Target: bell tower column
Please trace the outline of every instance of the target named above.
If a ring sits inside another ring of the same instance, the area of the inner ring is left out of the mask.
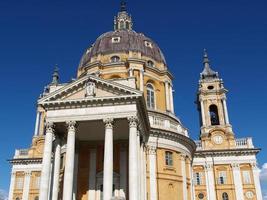
[[[222,99],[224,112],[225,123],[228,124],[229,124],[229,119],[227,107],[226,100],[226,98],[224,98]]]

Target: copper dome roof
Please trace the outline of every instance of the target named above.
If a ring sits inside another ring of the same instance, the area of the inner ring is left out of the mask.
[[[137,33],[132,30],[115,30],[117,31],[112,31],[102,34],[95,42],[92,46],[87,49],[82,58],[80,62],[79,67],[83,67],[87,65],[91,60],[91,58],[99,54],[106,55],[106,54],[123,53],[123,52],[127,53],[130,51],[141,52],[142,56],[146,56],[151,58],[158,62],[166,63],[164,56],[157,44],[143,34],[141,33]],[[117,36],[121,39],[116,43],[112,42],[112,38],[116,38]],[[146,46],[146,42],[150,43],[151,47]]]

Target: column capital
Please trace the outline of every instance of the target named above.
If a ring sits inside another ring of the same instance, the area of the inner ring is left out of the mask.
[[[74,131],[75,133],[77,126],[77,125],[76,121],[68,121],[66,122],[67,128],[67,130],[70,131]]]
[[[138,120],[137,116],[131,116],[127,118],[129,123],[129,126],[132,127],[137,127],[138,125]]]
[[[24,174],[26,176],[31,176],[31,171],[25,171]]]
[[[204,167],[205,167],[206,170],[212,170],[213,165],[208,163],[206,163]]]
[[[257,163],[256,162],[252,162],[251,165],[253,170],[258,169]]]
[[[239,166],[240,167],[239,163],[232,163],[231,166],[234,170],[239,170]]]
[[[181,153],[180,156],[183,160],[186,160],[187,155],[183,153]]]
[[[147,144],[147,148],[145,149],[147,149],[147,153],[150,155],[156,155],[156,150],[157,150],[156,146],[148,145]]]
[[[168,80],[164,80],[165,85],[166,84],[169,84],[171,82]]]
[[[105,128],[109,128],[112,129],[113,128],[114,120],[113,118],[105,118],[104,120],[103,118],[104,125],[105,123]]]
[[[47,132],[55,133],[54,132],[55,124],[53,122],[49,122],[49,121],[45,123],[46,131]]]

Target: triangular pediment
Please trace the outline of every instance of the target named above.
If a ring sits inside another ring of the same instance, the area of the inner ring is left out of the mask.
[[[76,101],[94,101],[108,99],[126,99],[128,98],[142,96],[141,92],[135,89],[115,82],[108,80],[104,80],[100,78],[90,75],[86,75],[88,76],[83,77],[56,90],[39,99],[38,104],[44,104],[51,103],[55,102],[60,103]]]

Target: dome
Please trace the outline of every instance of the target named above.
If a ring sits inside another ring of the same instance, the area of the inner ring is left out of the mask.
[[[138,33],[132,30],[114,30],[116,31],[111,31],[103,34],[98,38],[92,46],[88,48],[82,57],[80,63],[79,68],[86,66],[91,60],[91,58],[100,54],[104,55],[108,54],[121,53],[125,52],[126,54],[130,51],[140,52],[144,56],[148,57],[158,62],[166,64],[165,58],[158,45],[153,41],[142,33]]]

